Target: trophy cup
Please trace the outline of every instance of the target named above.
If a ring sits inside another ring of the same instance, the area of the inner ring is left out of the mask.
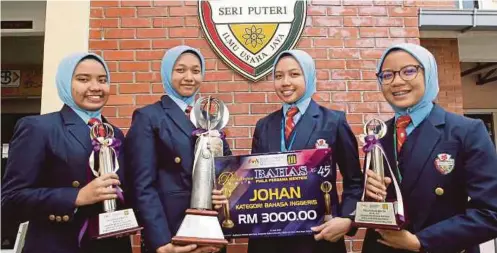
[[[321,191],[324,193],[325,207],[325,213],[324,220],[325,222],[330,220],[333,218],[331,208],[331,198],[329,193],[332,189],[332,184],[328,181],[326,181],[322,183],[320,187]]]
[[[139,227],[133,209],[117,210],[116,199],[103,200],[104,213],[100,213],[97,217],[90,218],[88,223],[90,237],[94,239],[100,239],[110,237],[118,237],[133,234],[143,229]],[[90,157],[90,168],[96,178],[108,173],[114,173],[119,169],[118,156],[115,149],[120,146],[120,141],[114,138],[114,131],[112,125],[105,123],[97,123],[92,125],[90,131],[90,135],[94,149]],[[99,167],[97,171],[94,167],[94,152],[98,152],[99,156]]]
[[[222,190],[223,194],[229,199],[232,193],[236,188],[239,183],[235,178],[232,172],[223,172],[218,178],[218,184],[223,186],[221,190]],[[234,223],[231,219],[229,206],[230,206],[229,200],[227,201],[229,202],[222,206],[225,219],[223,220],[222,225],[223,228],[232,228],[234,227]]]
[[[212,191],[215,187],[216,181],[214,157],[224,155],[213,153],[207,144],[211,142],[211,138],[215,138],[222,143],[219,132],[227,123],[229,119],[229,113],[227,108],[223,102],[215,98],[209,97],[200,98],[194,105],[193,111],[190,115],[191,121],[202,130],[197,133],[197,139],[195,147],[195,156],[192,177],[193,184],[190,208],[186,210],[186,215],[180,226],[176,235],[172,239],[173,244],[181,245],[194,244],[205,246],[223,247],[229,243],[225,238],[220,224],[218,218],[218,212],[212,209]]]
[[[366,187],[367,175],[366,170],[371,169],[380,177],[382,182],[384,182],[384,161],[386,161],[392,180],[393,185],[395,190],[396,200],[392,201],[388,201],[384,199],[380,201],[373,200],[365,197],[366,188],[365,186],[361,201],[357,202],[355,215],[354,226],[359,227],[375,228],[397,230],[401,230],[406,222],[403,201],[399,185],[394,174],[383,149],[378,140],[382,138],[386,135],[387,129],[385,122],[379,119],[373,118],[364,124],[364,135],[360,138],[364,137],[364,143],[363,150],[366,154],[365,161],[365,170],[364,168],[365,179],[364,184]]]

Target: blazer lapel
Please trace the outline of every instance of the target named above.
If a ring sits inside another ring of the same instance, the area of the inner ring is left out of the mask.
[[[404,166],[403,168],[404,174],[401,186],[403,192],[407,197],[415,187],[418,180],[435,147],[441,137],[441,132],[437,127],[445,124],[445,112],[439,107],[435,105],[427,119],[422,122],[415,131],[411,135],[413,141],[407,141],[403,151],[404,160],[400,166]]]
[[[194,127],[192,123],[188,119],[185,115],[185,114],[173,100],[166,95],[167,96],[163,96],[161,100],[163,108],[165,109],[166,114],[182,131],[186,136],[190,137],[193,131],[194,131]]]
[[[71,108],[66,105],[64,105],[61,111],[62,118],[67,128],[71,134],[81,145],[87,152],[91,152],[92,148],[91,140],[90,135],[90,131],[89,127]]]
[[[309,105],[306,111],[302,116],[296,126],[296,137],[293,145],[291,149],[294,150],[301,150],[306,148],[311,136],[314,131],[315,126],[319,116],[319,108],[317,103],[311,100]]]
[[[268,142],[269,146],[267,152],[280,152],[281,150],[281,134],[282,126],[281,126],[283,118],[282,111],[282,109],[281,109],[271,115],[273,116],[269,119],[268,126],[267,124],[268,128],[267,135],[264,140]]]

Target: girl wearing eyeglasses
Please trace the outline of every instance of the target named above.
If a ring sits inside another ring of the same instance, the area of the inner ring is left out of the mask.
[[[392,167],[393,176],[386,169],[384,182],[371,171],[367,171],[366,195],[379,201],[383,199],[396,199],[391,177],[396,177],[405,203],[407,225],[400,231],[374,229],[368,229],[363,247],[364,253],[377,252],[385,253],[394,252],[459,252],[474,253],[479,252],[479,244],[491,239],[497,237],[497,154],[485,126],[481,121],[468,118],[448,112],[434,102],[439,90],[437,66],[435,59],[431,53],[423,47],[412,44],[399,44],[387,49],[379,62],[377,76],[383,95],[395,112],[395,117],[386,122],[388,129],[386,136],[381,139],[381,144]]]

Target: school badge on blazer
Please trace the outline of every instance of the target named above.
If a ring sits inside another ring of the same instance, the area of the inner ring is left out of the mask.
[[[435,160],[435,166],[438,171],[443,175],[446,175],[450,173],[454,169],[455,163],[454,159],[452,158],[450,154],[444,153],[440,153],[442,154],[438,154],[436,159]]]
[[[318,139],[315,144],[315,148],[317,149],[324,148],[328,148],[329,146],[326,142],[326,140],[322,139]]]
[[[295,0],[279,1],[242,1],[220,0],[212,1],[198,0],[198,14],[202,29],[213,51],[229,66],[237,72],[252,81],[257,81],[272,71],[274,59],[281,51],[293,49],[296,45],[304,29],[306,20],[307,2]]]

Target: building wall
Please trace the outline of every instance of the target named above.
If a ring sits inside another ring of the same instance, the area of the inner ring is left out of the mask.
[[[461,75],[460,77],[461,70],[460,65],[458,43],[457,39],[422,39],[421,44],[433,53],[437,62],[439,75],[439,81],[440,91],[437,100],[438,103],[448,110],[454,112],[461,114],[463,113],[463,100],[461,80]]]
[[[493,109],[497,110],[497,81],[492,82],[481,85],[476,85],[476,77],[473,75],[469,75],[462,78],[463,104],[463,109]],[[460,70],[464,71],[475,65],[471,64],[467,64],[463,63]],[[492,69],[490,68],[481,73],[484,74]]]
[[[273,84],[269,78],[252,84],[226,66],[212,51],[199,28],[196,1],[91,1],[89,49],[104,56],[112,72],[112,94],[103,114],[117,125],[125,130],[129,127],[133,110],[158,100],[163,93],[160,75],[160,61],[166,49],[184,44],[199,48],[206,59],[207,73],[200,92],[214,95],[227,103],[231,116],[227,129],[228,140],[235,154],[245,154],[249,152],[253,130],[257,120],[280,107],[278,99],[273,90]],[[407,42],[420,43],[418,26],[418,1],[378,1],[366,0],[356,1],[348,0],[342,3],[338,1],[309,1],[307,26],[297,47],[310,53],[316,61],[318,76],[317,92],[313,98],[320,104],[330,108],[346,111],[348,121],[357,135],[361,132],[362,124],[373,115],[386,119],[392,116],[392,111],[379,92],[374,73],[377,60],[385,48],[394,43]],[[462,103],[460,81],[455,74],[459,67],[454,65],[458,60],[456,40],[423,40],[422,44],[433,50],[441,65],[447,67],[441,74],[440,104],[447,109],[462,113]],[[364,233],[361,228],[355,237],[347,238],[347,247],[350,252],[360,252]],[[237,239],[229,247],[229,253],[240,253],[246,251],[246,241]],[[454,4],[447,1],[425,1],[424,4],[444,8],[452,8]],[[134,237],[134,244],[138,247],[139,237]],[[438,46],[439,41],[449,48]]]

